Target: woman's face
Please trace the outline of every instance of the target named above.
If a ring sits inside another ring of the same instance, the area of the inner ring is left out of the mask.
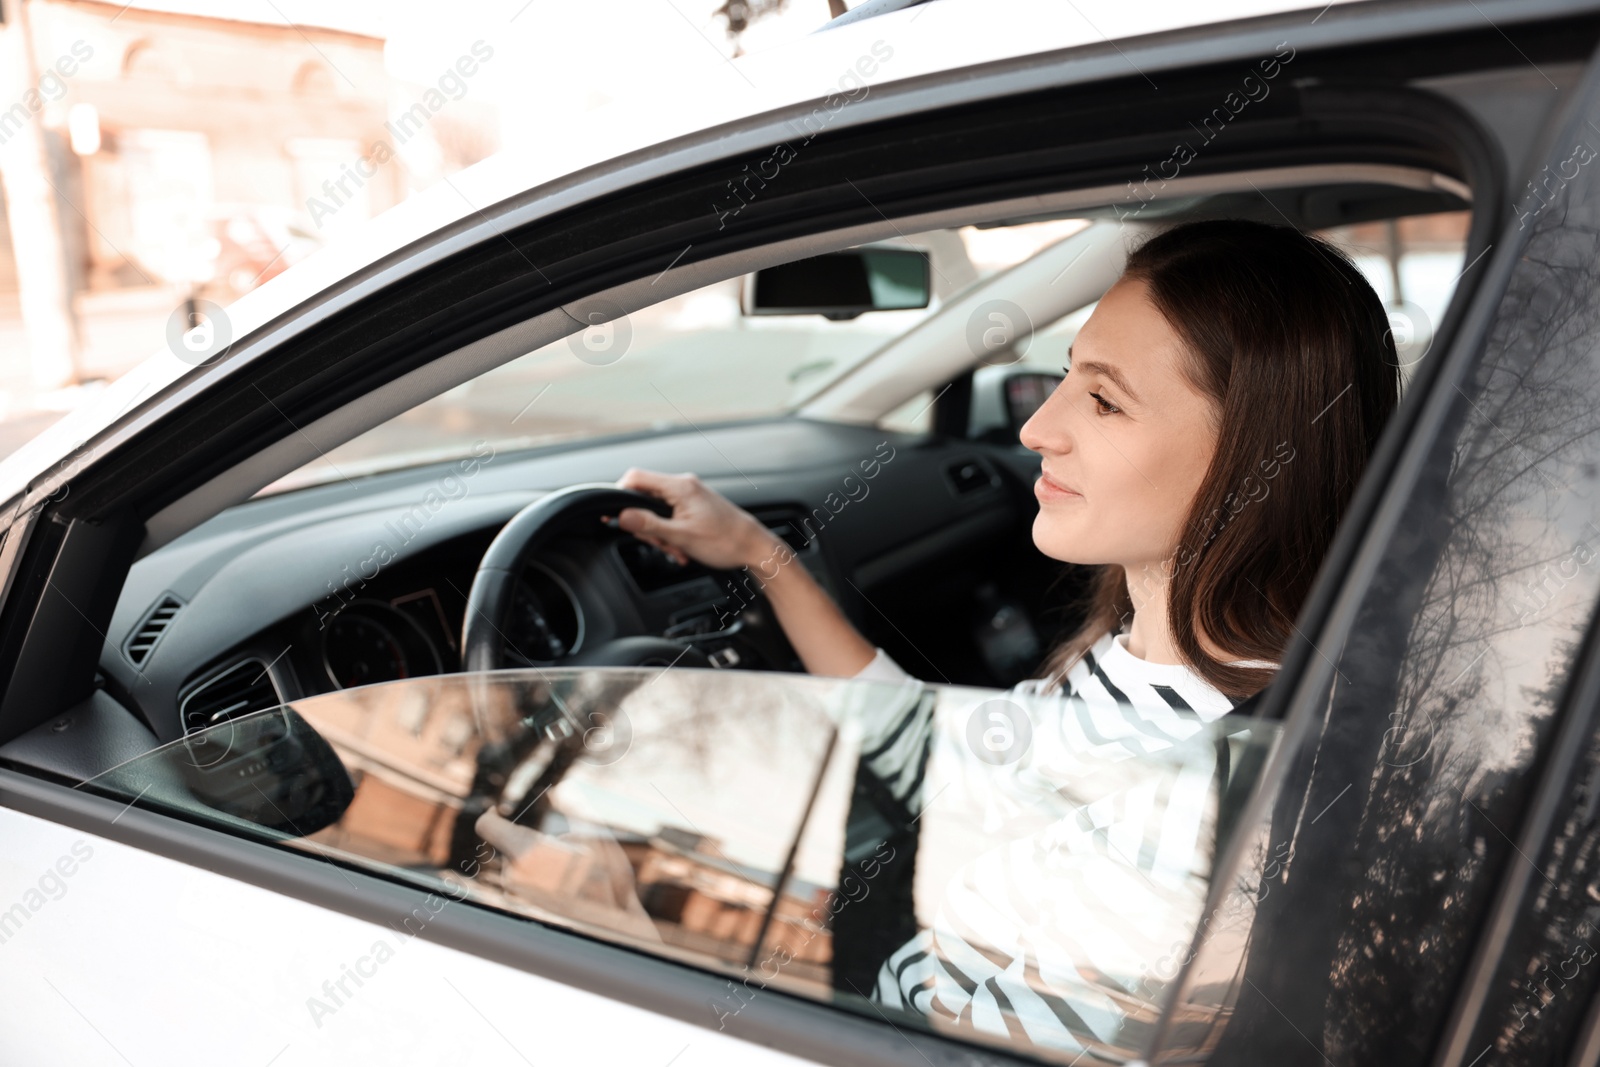
[[[1080,564],[1122,564],[1133,574],[1172,557],[1193,500],[1216,448],[1216,405],[1191,386],[1181,367],[1187,358],[1180,340],[1149,298],[1146,282],[1123,278],[1104,295],[1071,346],[1070,369],[1060,385],[1020,430],[1021,444],[1042,455],[1042,475],[1034,487],[1041,506],[1033,527],[1034,544],[1049,557]]]

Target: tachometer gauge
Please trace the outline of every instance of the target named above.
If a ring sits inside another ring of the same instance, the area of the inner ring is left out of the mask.
[[[375,601],[356,601],[329,621],[323,632],[322,647],[324,667],[331,682],[340,689],[434,673],[441,670],[437,651],[414,621],[386,604]]]

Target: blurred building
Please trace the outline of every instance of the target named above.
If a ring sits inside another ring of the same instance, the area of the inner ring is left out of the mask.
[[[426,90],[396,82],[386,70],[382,38],[279,20],[272,4],[261,4],[262,21],[215,18],[79,0],[2,0],[10,34],[21,28],[27,68],[7,76],[0,102],[0,154],[8,188],[26,185],[27,154],[11,143],[42,135],[45,176],[54,191],[60,245],[79,340],[78,378],[115,373],[160,346],[166,319],[192,290],[222,305],[287,268],[343,227],[360,222],[401,200],[417,184],[416,169],[439,174],[471,163],[495,149],[494,109],[473,98],[453,100],[436,114],[416,102]],[[20,338],[19,259],[31,269],[48,270],[51,260],[35,233],[13,235],[11,211],[0,214],[0,355],[16,364],[6,325]]]
[[[73,204],[65,216],[79,288],[91,291],[193,281],[240,293],[282,268],[316,238],[303,209],[307,199],[383,134],[388,95],[381,40],[327,30],[174,15],[98,3],[51,0],[31,5],[34,54],[41,70],[80,41],[95,54],[72,79],[47,122],[63,195]],[[400,175],[380,172],[356,191],[350,213],[364,216],[398,199]]]

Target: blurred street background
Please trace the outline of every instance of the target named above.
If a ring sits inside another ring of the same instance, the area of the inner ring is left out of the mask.
[[[225,305],[299,261],[340,233],[503,148],[536,151],[547,132],[583,113],[666,82],[712,93],[738,91],[739,75],[727,60],[810,33],[860,0],[509,0],[450,5],[352,0],[152,0],[125,4],[78,0],[0,0],[0,457],[13,450],[123,372],[164,346],[169,319],[197,298]]]

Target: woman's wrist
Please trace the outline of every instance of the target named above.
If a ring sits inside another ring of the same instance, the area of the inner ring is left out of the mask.
[[[758,521],[752,520],[752,528],[748,533],[741,556],[743,566],[764,580],[771,577],[775,568],[793,557],[793,550],[778,536]]]

